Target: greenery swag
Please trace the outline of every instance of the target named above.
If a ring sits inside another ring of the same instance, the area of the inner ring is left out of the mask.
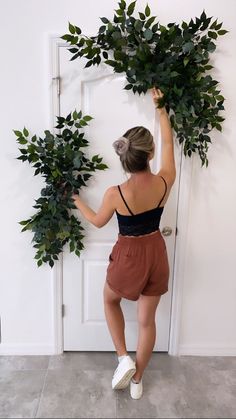
[[[70,61],[84,56],[88,61],[85,66],[98,65],[102,62],[112,67],[115,73],[125,72],[128,84],[123,88],[139,94],[146,93],[149,88],[156,86],[160,88],[165,95],[159,103],[159,107],[166,106],[168,113],[172,111],[170,117],[171,123],[176,133],[179,143],[183,143],[184,156],[191,156],[193,152],[198,152],[202,165],[208,165],[207,152],[212,138],[208,135],[213,128],[222,131],[221,123],[225,118],[219,115],[219,111],[224,109],[224,98],[217,87],[218,81],[213,79],[209,72],[213,67],[209,62],[211,53],[215,52],[216,46],[214,42],[219,35],[223,35],[230,31],[222,29],[222,23],[218,23],[217,19],[211,23],[212,17],[207,17],[204,9],[199,18],[191,19],[189,23],[183,21],[182,24],[170,23],[163,27],[159,22],[154,23],[156,16],[151,16],[150,8],[147,3],[144,13],[140,11],[138,19],[133,16],[136,0],[127,5],[125,1],[121,0],[112,21],[105,17],[100,18],[103,24],[99,29],[97,35],[89,37],[84,35],[79,27],[69,23],[69,32],[61,37],[73,47],[68,49],[73,55]]]
[[[77,193],[82,186],[86,186],[86,182],[92,176],[91,172],[98,170],[103,170],[107,168],[106,164],[102,163],[102,158],[98,155],[94,155],[91,160],[86,157],[83,148],[89,146],[89,141],[84,137],[84,133],[79,131],[93,118],[88,115],[82,116],[82,110],[78,113],[76,110],[65,117],[57,116],[57,125],[55,128],[62,129],[61,134],[53,134],[48,130],[44,130],[45,138],[38,137],[35,135],[29,140],[29,131],[24,127],[23,131],[13,130],[20,145],[24,145],[24,148],[19,148],[21,155],[16,158],[23,162],[27,160],[35,169],[34,175],[40,174],[45,178],[46,186],[41,191],[41,197],[36,200],[36,205],[32,206],[39,211],[29,219],[18,222],[24,226],[21,231],[31,230],[34,234],[32,241],[37,251],[35,257],[38,266],[48,262],[51,267],[54,265],[54,260],[58,260],[58,254],[62,251],[65,244],[69,242],[70,252],[74,251],[77,256],[80,256],[80,252],[84,247],[82,240],[84,236],[81,222],[73,215],[69,214],[68,208],[77,209],[72,198],[72,193]]]

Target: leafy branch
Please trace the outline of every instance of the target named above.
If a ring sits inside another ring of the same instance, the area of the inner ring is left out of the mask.
[[[82,34],[81,28],[69,22],[69,32],[61,37],[70,45],[69,51],[72,55],[70,61],[83,57],[88,60],[84,68],[103,63],[112,67],[115,73],[125,73],[127,82],[124,88],[138,94],[145,93],[154,86],[159,87],[165,95],[159,103],[159,107],[165,106],[170,116],[171,124],[175,131],[180,144],[184,143],[184,154],[190,157],[193,153],[197,151],[203,165],[208,165],[207,152],[211,140],[209,133],[214,129],[222,131],[222,123],[225,118],[218,114],[224,107],[224,99],[218,86],[219,82],[210,75],[213,66],[210,62],[210,56],[216,49],[215,40],[220,36],[225,35],[228,31],[222,28],[223,23],[206,16],[205,10],[197,17],[181,24],[176,23],[170,23],[165,26],[155,21],[157,16],[151,16],[151,10],[147,3],[144,12],[138,12],[138,17],[133,16],[135,9],[136,1],[131,2],[128,6],[125,0],[120,0],[112,21],[105,17],[100,18],[103,24],[99,28],[97,35],[89,37]]]
[[[28,219],[19,222],[23,227],[21,231],[31,230],[34,233],[32,241],[37,251],[35,257],[38,266],[48,262],[51,267],[54,265],[54,260],[58,260],[59,253],[63,251],[63,247],[68,241],[70,252],[74,251],[77,256],[80,256],[80,252],[84,247],[82,239],[84,238],[83,227],[80,222],[75,216],[70,214],[69,209],[76,209],[72,195],[74,193],[79,193],[80,188],[87,185],[88,180],[96,170],[105,170],[108,166],[102,162],[103,158],[98,155],[94,155],[91,160],[87,158],[83,149],[89,145],[89,141],[85,138],[84,133],[79,131],[93,118],[88,115],[82,116],[82,112],[77,112],[75,108],[73,113],[68,114],[66,117],[58,116],[56,128],[60,130],[58,134],[54,134],[47,130],[43,131],[46,137],[42,138],[35,135],[29,138],[29,131],[24,127],[23,131],[13,130],[17,138],[17,142],[24,147],[18,148],[21,154],[16,158],[23,162],[27,161],[32,165],[35,170],[34,175],[40,175],[45,178],[46,185],[41,191],[41,195],[36,201],[34,206],[38,211]]]

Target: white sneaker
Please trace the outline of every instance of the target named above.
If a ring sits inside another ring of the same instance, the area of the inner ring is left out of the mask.
[[[143,391],[143,387],[142,378],[139,383],[134,383],[132,379],[131,378],[130,385],[130,394],[133,399],[137,399],[141,398]]]
[[[136,372],[136,368],[135,363],[129,355],[128,355],[120,361],[113,375],[112,384],[112,389],[122,389],[126,388],[129,384],[130,380],[135,373]]]

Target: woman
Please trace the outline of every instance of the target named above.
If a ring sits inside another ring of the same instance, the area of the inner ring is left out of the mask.
[[[138,399],[142,396],[143,388],[142,376],[151,356],[156,338],[156,332],[155,315],[161,296],[168,291],[169,267],[165,243],[164,239],[159,230],[159,222],[165,205],[176,176],[172,130],[166,108],[162,108],[156,108],[159,115],[162,137],[161,166],[157,175],[151,172],[149,162],[154,156],[155,146],[152,135],[149,130],[141,126],[131,128],[119,139],[113,143],[116,152],[119,156],[124,170],[130,174],[130,178],[120,185],[110,187],[106,190],[101,207],[97,213],[87,206],[76,193],[72,195],[76,206],[87,220],[97,227],[102,227],[109,221],[115,212],[118,218],[119,230],[118,238],[109,257],[109,264],[104,289],[104,309],[107,323],[118,357],[118,366],[113,374],[112,389],[122,389],[130,385],[131,398]],[[128,354],[125,341],[125,325],[123,313],[120,304],[122,298],[138,301],[138,313],[139,335],[135,363]],[[164,93],[154,87],[151,92],[155,106]]]

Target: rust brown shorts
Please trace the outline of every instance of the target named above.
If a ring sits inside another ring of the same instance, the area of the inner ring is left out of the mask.
[[[107,270],[106,280],[111,289],[121,297],[135,301],[139,298],[140,294],[154,296],[162,295],[168,291],[169,268],[168,258],[165,241],[159,229],[152,234],[132,237],[119,235],[117,240],[109,256],[109,264]]]

